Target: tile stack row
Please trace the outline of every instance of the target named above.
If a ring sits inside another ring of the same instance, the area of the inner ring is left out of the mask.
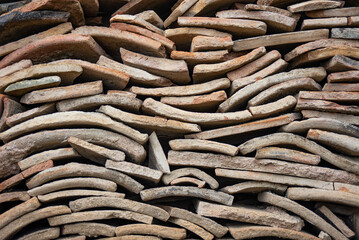
[[[15,239],[127,239],[231,239],[274,238],[316,240],[359,238],[359,5],[358,1],[318,0],[178,0],[25,0],[0,2],[0,240]]]

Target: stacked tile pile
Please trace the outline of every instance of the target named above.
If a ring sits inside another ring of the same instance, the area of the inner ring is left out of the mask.
[[[231,239],[274,238],[316,240],[359,238],[359,1],[316,0],[150,0],[24,0],[20,1],[1,1],[0,6],[0,175],[0,239],[127,239]]]

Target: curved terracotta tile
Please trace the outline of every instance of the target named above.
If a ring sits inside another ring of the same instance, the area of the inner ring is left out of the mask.
[[[70,15],[69,21],[70,20],[74,26],[80,26],[85,24],[84,13],[80,3],[79,0],[63,0],[59,1],[55,0],[38,0],[36,1],[32,1],[19,9],[19,11],[23,12],[27,12],[45,10],[59,11],[68,12]]]
[[[154,56],[159,57],[166,57],[166,53],[165,48],[161,43],[148,37],[143,36],[135,33],[111,28],[101,27],[94,27],[86,26],[75,29],[72,33],[92,36],[107,52],[112,54],[116,58],[120,59],[119,48],[125,48],[130,50],[137,51]]]
[[[32,60],[34,64],[45,63],[60,59],[68,58],[72,58],[85,60],[91,62],[96,62],[101,55],[106,55],[105,51],[99,46],[91,36],[87,36],[75,34],[67,34],[63,35],[51,36],[31,43],[11,53],[4,58],[0,62],[0,68],[2,68],[19,61],[24,59],[28,59]]]
[[[71,31],[72,29],[72,24],[68,22],[60,24],[59,25],[49,29],[36,34],[32,35],[4,45],[0,46],[0,56],[4,56],[28,44],[47,37],[55,35],[61,35]]]
[[[43,150],[60,147],[65,145],[64,139],[66,139],[72,136],[97,144],[115,149],[123,150],[134,162],[141,162],[145,160],[146,156],[146,152],[142,145],[122,135],[109,131],[98,129],[60,129],[56,130],[43,131],[25,136],[10,142],[0,147],[0,157],[9,160],[2,163],[3,167],[0,170],[0,174],[1,178],[5,177],[18,172],[19,169],[16,163],[29,155],[29,154]]]
[[[299,239],[304,240],[318,240],[322,239],[307,233],[288,229],[282,228],[269,227],[261,226],[236,226],[230,225],[229,230],[232,236],[236,239],[250,239],[258,237],[276,237],[286,239],[290,239],[295,240]]]
[[[28,36],[36,33],[44,29],[52,27],[54,25],[66,22],[69,18],[70,14],[66,12],[48,11],[38,11],[24,12],[14,11],[0,16],[0,44],[2,45]]]
[[[103,196],[104,197],[91,197],[79,199],[70,202],[69,205],[73,212],[77,212],[86,210],[90,209],[108,207],[106,208],[122,209],[126,210],[140,213],[146,215],[151,216],[162,221],[167,221],[170,216],[165,210],[156,206],[136,201],[127,199],[120,199],[111,197],[107,197]]]

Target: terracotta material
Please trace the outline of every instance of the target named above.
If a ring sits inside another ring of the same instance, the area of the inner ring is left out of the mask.
[[[184,137],[186,138],[191,138],[207,140],[212,139],[240,134],[246,133],[258,130],[285,125],[299,118],[299,116],[295,114],[289,114],[281,116],[270,118],[242,124],[226,127],[209,130],[203,131],[199,133],[189,134]]]
[[[214,50],[226,50],[230,51],[232,49],[233,43],[233,42],[231,37],[215,37],[201,36],[197,36],[192,39],[191,47],[190,51],[193,52],[207,51],[209,50],[213,51]]]
[[[150,168],[158,170],[165,174],[169,174],[171,171],[168,164],[166,155],[165,154],[160,142],[155,131],[150,135],[149,140],[149,147],[148,151],[149,157],[149,166]]]
[[[62,234],[64,235],[68,235],[79,234],[83,236],[90,237],[96,237],[100,236],[113,237],[115,236],[115,230],[116,228],[110,225],[99,223],[94,223],[90,222],[88,223],[79,223],[64,225],[62,228]]]
[[[131,24],[138,25],[156,33],[162,35],[164,35],[164,31],[156,26],[148,22],[142,18],[136,15],[120,14],[112,17],[110,20],[111,23],[115,22],[119,22]]]
[[[333,28],[331,32],[331,36],[334,38],[352,39],[357,39],[359,38],[358,31],[356,28]]]
[[[302,110],[301,112],[304,118],[308,119],[309,118],[327,118],[332,119],[343,122],[347,124],[350,124],[359,125],[359,117],[354,115],[337,113],[323,112],[319,111],[307,110]]]
[[[30,199],[30,195],[25,191],[11,191],[13,192],[1,193],[0,196],[0,203],[10,202],[15,201],[20,201],[24,202]]]
[[[17,102],[9,98],[5,97],[4,96],[2,103],[3,101],[3,109],[2,114],[0,120],[0,131],[4,131],[4,130],[8,129],[8,126],[6,124],[6,122],[7,118],[19,113],[26,111],[26,109],[24,106]]]
[[[249,110],[254,117],[256,118],[260,118],[267,117],[279,114],[287,111],[294,108],[297,102],[296,98],[292,96],[288,96],[283,98],[276,101],[261,105],[249,107]]]
[[[71,148],[59,148],[61,149],[50,150],[41,152],[33,155],[18,162],[20,169],[24,171],[25,170],[42,163],[46,162],[50,159],[53,161],[69,159],[74,158],[78,158],[81,156]]]
[[[349,205],[347,206],[357,207],[358,205],[358,199],[357,194],[349,193],[349,192],[330,190],[314,189],[306,188],[288,188],[287,193],[287,197],[292,200],[300,200],[307,201],[311,200],[329,202],[333,202],[338,204]]]
[[[64,35],[50,36],[36,41],[28,44],[21,48],[11,53],[4,58],[0,62],[0,68],[8,66],[18,61],[25,59],[31,59],[34,64],[37,64],[49,62],[55,60],[67,58],[74,58],[86,60],[90,62],[96,62],[101,55],[106,55],[105,51],[99,46],[91,36],[85,36],[77,34],[68,34]]]
[[[177,120],[200,124],[201,125],[226,125],[238,123],[250,120],[252,116],[248,110],[241,111],[228,113],[207,113],[191,112],[178,109],[162,103],[154,100],[152,98],[148,98],[143,102],[142,108],[145,113],[155,114]]]
[[[304,186],[321,189],[328,189],[332,190],[333,186],[332,182],[328,182],[324,181],[310,179],[306,178],[289,176],[276,174],[259,172],[245,171],[235,170],[223,169],[217,168],[215,171],[217,176],[222,177],[245,180],[260,181],[268,182],[276,184],[283,184],[291,186]]]
[[[136,16],[153,25],[154,25],[159,28],[162,29],[164,28],[164,22],[162,20],[154,10],[145,10],[147,11],[143,11],[137,14],[136,15]]]
[[[301,45],[295,48],[284,56],[285,61],[290,61],[301,55],[314,50],[327,47],[327,48],[344,47],[357,47],[359,46],[358,42],[351,40],[331,39],[320,39],[322,40],[318,40]]]
[[[159,42],[150,38],[137,34],[132,32],[119,30],[111,28],[91,26],[85,26],[76,29],[72,31],[73,33],[92,36],[105,50],[107,52],[113,53],[115,57],[120,58],[120,53],[117,51],[121,48],[125,48],[131,50],[136,51],[140,50],[141,53],[147,54],[152,56],[161,57],[165,57],[166,55],[164,46]]]
[[[28,213],[13,221],[6,226],[0,230],[0,236],[2,236],[2,239],[9,239],[18,232],[28,225],[39,220],[54,216],[64,214],[72,212],[71,211],[68,207],[59,205],[60,206],[53,206],[44,208]]]
[[[55,0],[37,0],[39,1],[31,2],[20,8],[21,13],[22,12],[28,12],[33,11],[48,10],[59,11],[68,12],[70,13],[70,17],[69,19],[75,27],[77,27],[85,24],[84,13],[79,0],[67,0],[59,2]]]
[[[262,202],[269,203],[269,204],[283,208],[298,215],[323,231],[328,233],[332,237],[335,239],[348,239],[344,235],[331,225],[312,211],[297,203],[284,197],[279,196],[275,194],[269,192],[265,192],[258,195],[258,200]]]
[[[131,32],[145,36],[150,38],[159,42],[166,47],[167,50],[171,51],[176,49],[175,43],[161,34],[156,33],[142,27],[126,23],[112,22],[109,27],[116,29]]]
[[[138,115],[122,111],[118,109],[114,108],[110,106],[103,106],[98,110],[103,113],[109,116],[120,121],[122,121],[132,126],[142,128],[148,131],[160,131],[168,133],[181,133],[200,132],[201,130],[200,126],[196,124],[192,124],[164,118],[158,117],[154,117],[143,115]]]
[[[338,72],[329,74],[327,78],[328,83],[338,83],[345,82],[343,83],[350,82],[359,82],[359,71],[346,71],[344,72]]]
[[[116,236],[123,236],[131,234],[135,234],[150,235],[158,236],[163,238],[176,239],[184,239],[186,236],[186,230],[181,228],[168,227],[159,225],[134,224],[130,224],[126,225],[120,226],[116,228]]]
[[[122,5],[112,16],[119,14],[134,14],[147,9],[152,9],[160,6],[166,2],[162,0],[160,1],[155,1],[155,2],[147,0],[134,0],[136,1],[128,2],[126,0],[125,4],[120,4]],[[113,9],[111,9],[111,12],[113,12]]]
[[[299,20],[300,16],[300,14],[294,14],[289,11],[285,9],[280,8],[272,6],[263,5],[251,4],[246,4],[244,8],[245,10],[250,11],[267,11],[277,13],[286,16],[294,18],[298,20]]]
[[[197,36],[219,37],[222,38],[230,38],[233,36],[227,32],[223,32],[212,29],[207,28],[195,27],[183,27],[179,28],[169,29],[165,30],[165,36],[171,40],[175,43],[178,49],[189,49],[191,45],[192,40]]]
[[[217,30],[229,32],[235,36],[242,36],[250,37],[262,35],[266,33],[267,28],[266,24],[260,21],[249,20],[235,19],[216,18],[204,17],[178,17],[178,24],[182,27],[200,27],[217,29]]]
[[[320,18],[339,17],[348,17],[357,15],[359,8],[357,7],[347,7],[345,8],[338,8],[321,10],[306,12],[306,14],[308,17],[315,18]]]
[[[320,156],[307,153],[295,150],[285,148],[273,147],[268,147],[266,148],[262,148],[257,150],[255,157],[257,159],[277,159],[282,160],[307,164],[314,165],[318,165],[320,161]]]
[[[75,151],[79,153],[82,156],[90,160],[98,163],[105,164],[106,160],[109,159],[116,161],[124,161],[125,159],[125,153],[121,151],[108,149],[100,146],[96,145],[90,143],[74,137],[70,137],[67,141],[68,141]]]
[[[307,233],[283,228],[272,227],[258,226],[240,226],[230,225],[229,230],[232,236],[236,239],[247,239],[259,237],[276,237],[285,239],[302,240],[317,240],[321,239],[319,238]]]
[[[72,84],[74,80],[81,74],[83,70],[81,66],[76,65],[72,64],[55,64],[49,63],[47,64],[41,64],[32,66],[15,72],[11,74],[6,76],[0,77],[0,89],[2,93],[8,85],[24,80],[29,79],[34,79],[49,76],[60,76],[62,84],[67,85]]]
[[[208,153],[203,153],[183,151],[172,151],[169,152],[168,162],[172,166],[192,166],[210,168],[219,168],[245,170],[286,175],[311,179],[316,179],[326,181],[327,186],[332,181],[351,183],[358,181],[358,177],[354,174],[340,170],[336,170],[324,167],[310,166],[311,165],[293,163],[282,161],[267,159],[256,159],[248,157],[238,156],[233,157],[224,155]],[[206,158],[211,160],[210,162],[206,163]]]
[[[64,23],[69,19],[70,15],[68,12],[60,11],[33,11],[23,12],[14,10],[14,11],[4,14],[0,18],[1,23],[0,28],[1,32],[0,37],[0,44],[3,45],[20,39],[39,32],[54,25]]]
[[[186,62],[183,60],[173,60],[153,57],[147,56],[133,52],[127,50],[123,48],[120,49],[122,61],[127,65],[145,70],[153,74],[159,75],[167,78],[178,84],[186,84],[191,80]]]
[[[23,81],[17,82],[8,86],[4,91],[4,93],[5,93],[12,96],[18,96],[18,97],[23,95],[34,90],[38,90],[46,88],[56,87],[60,85],[61,81],[60,77],[56,76],[48,76],[50,77],[46,77],[38,79],[25,80]]]
[[[340,71],[359,70],[359,61],[353,59],[342,55],[336,55],[322,65],[330,72]]]
[[[86,180],[88,176],[89,177],[101,179],[106,179],[116,183],[116,184],[134,192],[138,192],[143,189],[143,186],[136,181],[130,177],[124,174],[111,170],[105,168],[87,164],[71,163],[64,165],[55,167],[44,171],[38,174],[32,178],[26,183],[28,188],[32,189],[36,187],[40,187],[52,180],[54,180],[66,177],[84,177],[78,179],[82,179]],[[82,172],[79,171],[82,170]]]
[[[169,144],[172,150],[181,151],[204,151],[215,152],[225,154],[232,156],[234,156],[238,154],[238,148],[231,145],[217,142],[213,141],[204,140],[196,139],[175,139],[177,140],[173,140],[169,141]]]
[[[50,193],[42,195],[38,195],[37,197],[39,201],[45,203],[52,202],[60,200],[67,199],[82,197],[94,196],[99,197],[105,197],[116,198],[116,201],[125,197],[125,194],[121,193],[105,191],[91,190],[71,189],[67,189],[67,190]]]
[[[140,69],[123,64],[110,59],[102,55],[97,63],[98,64],[105,67],[106,67],[127,73],[130,77],[130,82],[136,85],[144,86],[161,87],[165,87],[174,85],[170,80],[164,77],[154,75],[141,69]]]
[[[107,191],[115,192],[117,190],[117,186],[115,182],[99,178],[66,178],[68,179],[59,180],[36,187],[32,189],[28,190],[29,195],[32,196],[42,195],[45,194],[50,193],[61,190],[75,188],[88,188],[100,190]]]
[[[194,66],[198,64],[203,64],[218,63],[223,62],[225,61],[225,57],[228,52],[227,50],[221,50],[217,51],[197,52],[173,51],[171,53],[171,59],[180,60],[185,60],[188,65],[190,66]]]
[[[152,205],[131,200],[126,199],[122,199],[106,196],[101,197],[97,196],[95,197],[91,197],[78,199],[70,202],[69,205],[73,212],[79,212],[85,210],[96,208],[107,207],[118,209],[122,209],[139,213],[164,221],[168,220],[170,216],[167,212],[160,208]]]
[[[1,14],[5,13],[22,6],[29,2],[28,0],[24,0],[22,1],[14,2],[4,3],[0,4],[0,12]]]
[[[227,0],[199,0],[196,4],[189,9],[185,14],[185,16],[189,16],[190,17],[198,15],[200,16],[201,15],[210,13],[222,8],[228,7],[234,2]]]
[[[5,177],[17,172],[18,172],[17,162],[23,159],[30,154],[38,151],[64,146],[64,139],[71,137],[69,136],[77,137],[95,144],[100,144],[107,147],[124,151],[133,161],[141,162],[145,159],[146,153],[143,147],[136,142],[116,133],[98,129],[74,129],[61,129],[55,130],[44,131],[28,135],[17,139],[5,145],[0,148],[0,156],[9,160],[3,163],[0,173],[0,177]]]
[[[211,79],[222,77],[227,73],[236,69],[262,56],[266,53],[266,49],[263,47],[256,49],[249,53],[243,56],[226,61],[222,63],[212,64],[204,64],[196,65],[193,70],[193,79],[194,83],[199,83],[206,82]]]
[[[281,58],[281,54],[278,51],[274,50],[257,59],[231,72],[227,73],[227,77],[232,81],[236,80],[237,79],[246,77],[251,75],[259,71],[274,62],[280,58]]]
[[[206,173],[198,169],[194,168],[181,168],[173,171],[169,174],[165,174],[162,178],[162,182],[167,185],[176,179],[187,176],[191,176],[206,182],[211,189],[217,189],[219,185],[219,184],[216,179],[215,179]]]
[[[273,12],[267,11],[256,11],[236,10],[227,10],[221,11],[216,13],[216,16],[220,18],[243,19],[257,20],[265,22],[270,30],[278,32],[290,32],[294,31],[298,20],[294,18],[288,16]]]
[[[262,79],[266,77],[285,70],[287,68],[288,64],[287,62],[281,59],[277,60],[261,70],[249,76],[242,78],[235,79],[233,82],[235,86],[232,87],[232,89],[236,88],[240,88],[248,85]]]
[[[56,239],[60,237],[60,228],[56,228],[47,228],[32,232],[26,235],[19,238],[21,240],[29,240],[48,239]]]
[[[156,184],[160,181],[161,178],[163,173],[160,171],[156,170],[143,166],[127,162],[120,162],[111,160],[107,160],[106,163],[106,168],[111,169],[125,173],[131,176],[132,176],[146,180],[152,182]]]
[[[359,87],[359,84],[355,83],[348,83],[350,84],[342,83],[326,83],[323,88],[323,91],[336,92],[347,92],[358,91]]]
[[[188,96],[195,95],[204,94],[212,92],[216,90],[227,89],[230,85],[230,81],[224,77],[220,79],[214,80],[199,84],[194,84],[186,86],[177,86],[158,88],[152,88],[150,89],[146,88],[134,87],[130,88],[130,91],[136,94],[140,95],[161,97],[164,96]]]
[[[300,91],[299,96],[299,98],[306,99],[316,99],[332,101],[338,101],[348,103],[355,103],[358,98],[357,92],[341,92],[335,91],[337,92],[323,91],[319,92],[313,91]]]
[[[26,94],[21,97],[20,102],[26,104],[35,104],[53,102],[68,99],[79,97],[89,96],[99,94],[103,92],[103,86],[102,81],[91,82],[87,83],[77,84],[65,87],[60,87],[52,88],[41,90],[34,91]]]
[[[218,192],[213,190],[194,187],[170,186],[168,187],[160,187],[147,189],[140,192],[141,199],[144,201],[148,201],[168,197],[193,197],[198,198],[205,199],[216,202],[226,205],[232,205],[233,201],[233,196],[222,192]]]
[[[37,209],[41,206],[41,204],[36,197],[34,197],[25,202],[16,206],[1,214],[0,217],[1,220],[0,229],[4,227],[13,221],[20,217]]]
[[[4,45],[0,47],[0,56],[4,56],[31,43],[45,38],[50,36],[57,35],[61,35],[70,32],[73,28],[72,29],[72,24],[67,22],[68,23],[64,23],[57,25],[59,26],[54,27],[42,32],[29,36],[13,42]]]
[[[228,229],[209,218],[204,217],[184,209],[174,207],[166,206],[161,206],[169,213],[172,218],[182,219],[197,225],[205,229],[217,237],[221,237],[225,235],[228,231]]]
[[[304,12],[318,10],[335,8],[343,6],[341,5],[343,4],[339,1],[334,1],[324,0],[322,1],[310,1],[294,4],[290,6],[287,7],[288,10],[293,13],[297,12],[301,12],[306,11]]]
[[[38,173],[44,170],[54,167],[53,161],[52,160],[48,160],[48,161],[38,164],[29,168],[22,172],[21,173],[25,179]]]
[[[286,81],[275,85],[268,88],[264,90],[254,97],[248,101],[248,105],[250,106],[254,106],[266,103],[271,101],[276,100],[282,96],[285,96],[291,94],[295,94],[304,90],[307,90],[318,91],[322,90],[321,85],[317,83],[317,82],[310,78],[294,78],[296,79]]]
[[[210,233],[202,228],[186,220],[178,218],[170,218],[168,221],[174,224],[182,227],[194,233],[198,236],[205,240],[210,240],[214,238],[214,236]]]
[[[261,5],[272,6],[281,7],[285,7],[291,4],[293,4],[301,1],[299,0],[258,0],[257,4]]]
[[[81,60],[65,59],[67,60],[62,60],[54,62],[56,63],[73,64],[81,66],[83,70],[82,74],[80,76],[81,79],[85,79],[87,81],[94,81],[101,80],[106,88],[114,90],[120,90],[124,89],[127,85],[130,79],[129,74],[119,70],[110,68],[96,64]]]
[[[1,192],[7,189],[19,184],[20,182],[24,180],[24,176],[20,173],[19,173],[5,180],[0,183],[0,192]]]
[[[134,96],[127,96],[115,93],[111,94],[102,94],[85,97],[82,97],[74,99],[63,100],[56,103],[56,108],[59,112],[72,111],[81,111],[92,110],[97,108],[102,105],[109,105],[133,112],[138,112],[142,104],[142,101],[138,99]]]
[[[308,130],[307,138],[313,140],[314,140],[323,144],[334,148],[349,156],[359,156],[357,145],[358,143],[357,144],[358,139],[354,137],[348,136],[343,134],[339,134],[331,132],[313,129]]]
[[[7,67],[0,69],[0,77],[3,77],[9,75],[13,73],[24,69],[32,66],[32,64],[31,60],[22,60],[18,62]]]
[[[195,178],[187,177],[182,177],[180,178],[175,179],[169,183],[171,184],[169,185],[178,185],[182,186],[191,185],[189,186],[193,185],[199,188],[203,188],[207,182],[199,180]]]
[[[322,214],[334,224],[346,237],[350,238],[355,236],[355,234],[342,220],[333,213],[330,209],[323,205],[319,209],[318,207],[318,211]]]
[[[85,16],[97,16],[99,9],[99,1],[97,0],[79,0],[79,1],[84,12]]]
[[[185,0],[181,2],[176,8],[172,10],[172,12],[165,21],[164,23],[164,27],[166,27],[166,28],[174,22],[182,15],[194,5],[199,0]]]
[[[247,182],[242,182],[234,185],[223,187],[225,188],[220,189],[220,190],[229,194],[248,193],[259,193],[265,191],[271,191],[280,193],[284,193],[287,189],[287,186],[280,184],[267,182],[257,181],[245,181]]]
[[[358,52],[359,48],[355,47],[336,47],[332,48],[324,48],[312,51],[305,54],[299,56],[291,62],[290,67],[294,68],[295,67],[303,65],[322,60],[328,59],[335,56],[336,55],[342,55],[346,57],[350,57],[358,59],[359,55],[357,55],[357,50]]]
[[[325,39],[329,37],[329,29],[320,29],[318,30],[312,30],[304,31],[289,33],[282,33],[256,37],[239,40],[235,40],[233,47],[233,51],[239,52],[240,51],[248,50],[263,46],[265,47],[272,46],[276,46],[294,43],[308,42],[321,39]]]
[[[330,112],[341,113],[358,115],[359,114],[359,110],[357,106],[355,105],[341,105],[334,102],[323,100],[313,100],[303,99],[299,98],[296,106],[296,110],[315,110],[319,111]]]
[[[270,226],[287,228],[299,231],[301,230],[304,224],[303,220],[298,217],[289,215],[283,211],[273,212],[257,208],[244,206],[227,206],[205,202],[203,201],[198,201],[196,208],[198,214],[203,216],[219,218],[231,220],[241,222],[251,223]]]
[[[252,97],[258,94],[262,91],[272,86],[285,82],[289,80],[300,78],[311,78],[319,82],[326,77],[326,71],[321,66],[317,68],[296,69],[289,72],[285,72],[276,74],[263,79],[261,79],[240,89],[236,92],[229,98],[221,104],[218,109],[219,112],[226,112],[237,109],[242,106]],[[235,80],[232,85],[232,89],[233,93],[237,88],[238,89],[235,85]]]
[[[321,146],[313,141],[307,139],[300,136],[289,133],[274,133],[266,136],[254,138],[244,143],[239,146],[240,152],[243,154],[247,154],[263,147],[276,145],[281,144],[287,144],[296,146],[305,150],[309,152],[320,156],[324,160],[328,162],[337,167],[349,172],[355,173],[359,172],[358,167],[359,169],[358,163],[352,158],[334,153]]]
[[[58,216],[52,217],[47,219],[50,226],[56,226],[63,225],[71,223],[80,222],[84,222],[100,220],[113,219],[120,219],[139,222],[142,223],[151,224],[153,219],[152,217],[137,213],[129,211],[115,210],[94,210],[92,211],[87,211],[74,213]]]
[[[217,109],[218,105],[227,99],[227,95],[225,91],[218,91],[210,94],[194,96],[174,97],[163,97],[161,98],[161,102],[181,109],[198,112],[211,111]]]

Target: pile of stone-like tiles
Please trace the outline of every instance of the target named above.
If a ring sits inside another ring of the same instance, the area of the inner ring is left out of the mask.
[[[359,60],[359,1],[309,0],[153,0],[27,0],[14,2],[5,0],[0,3],[0,140],[0,239],[156,239],[227,239],[276,238],[308,240],[323,239],[350,239],[359,236]]]

